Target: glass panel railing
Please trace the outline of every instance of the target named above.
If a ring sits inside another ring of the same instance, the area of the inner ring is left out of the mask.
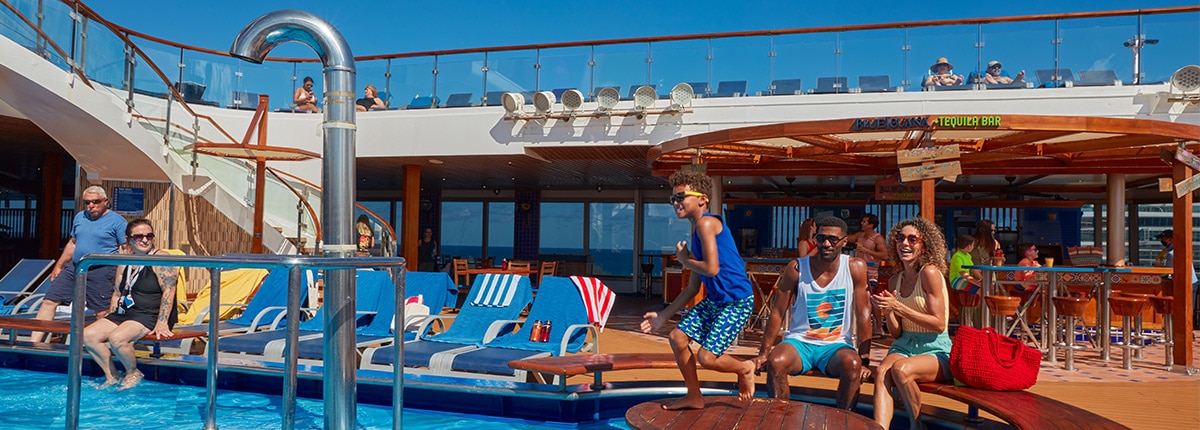
[[[1173,14],[1151,15],[1142,16],[1142,32],[1148,39],[1157,40],[1156,44],[1147,46],[1141,50],[1141,71],[1143,75],[1141,82],[1145,84],[1169,81],[1172,74],[1183,66],[1200,64],[1200,30],[1200,12]],[[1117,59],[1123,54],[1131,59],[1133,53],[1128,49],[1118,49]],[[1126,80],[1132,79],[1132,73],[1120,77]]]
[[[0,32],[11,40],[30,50],[36,51],[38,44],[38,34],[33,28],[26,24],[13,10],[6,7],[0,7]],[[28,0],[11,2],[16,10],[26,17],[31,17],[36,16],[36,3]]]
[[[77,57],[87,77],[92,81],[106,88],[122,99],[126,98],[128,86],[125,81],[127,72],[126,43],[100,23],[89,19],[85,19],[86,37],[86,44],[82,45]]]
[[[715,39],[711,41],[712,59],[711,63],[712,79],[711,85],[713,94],[720,92],[722,96],[728,96],[735,92],[740,96],[753,95],[769,90],[771,78],[770,57],[772,39],[768,36]],[[660,83],[660,94],[667,94],[675,83],[667,81]],[[725,82],[726,91],[719,91]]]
[[[905,91],[920,91],[927,76],[931,74],[931,68],[940,58],[945,57],[954,67],[950,73],[965,77],[975,70],[981,60],[976,44],[979,38],[978,25],[957,25],[938,27],[921,27],[909,29],[907,39],[910,46],[908,72],[911,82]]]
[[[427,106],[427,101],[415,100],[419,97],[429,97],[433,95],[434,73],[434,64],[433,57],[419,57],[417,58],[399,58],[391,60],[390,73],[391,71],[390,88],[392,95],[391,108],[405,108],[410,106],[414,108]],[[370,81],[377,80],[377,88],[382,84],[384,71],[388,68],[384,62],[376,65],[359,66],[360,75],[357,79],[358,94],[355,99],[363,97],[362,93],[365,87]],[[364,69],[369,76],[364,78],[361,74]]]
[[[438,64],[437,87],[438,97],[444,104],[454,101],[460,108],[462,104],[471,105],[480,105],[485,94],[483,76],[484,56],[482,53],[439,56]],[[450,96],[456,94],[463,94],[469,96],[459,96],[454,100],[450,100]],[[499,103],[499,99],[492,101]]]
[[[848,86],[864,92],[887,92],[906,87],[905,81],[912,82],[905,68],[906,55],[904,30],[899,29],[886,29],[843,33],[839,37],[841,44],[840,66],[841,74],[846,76]]]
[[[537,89],[541,91],[551,91],[557,89],[577,89],[585,93],[590,85],[591,77],[589,63],[591,47],[570,47],[562,48],[541,50],[539,57],[539,63]]]
[[[237,61],[225,56],[193,51],[183,51],[183,62],[176,62],[183,64],[182,73],[176,70],[173,75],[168,71],[168,77],[178,82],[182,82],[179,90],[187,103],[194,106],[203,105],[218,107],[226,107],[232,105],[237,87]],[[285,95],[271,93],[271,99],[274,105],[280,105],[287,102],[290,98],[286,97],[274,104],[277,98]]]
[[[1053,46],[1050,42],[1054,39],[1053,21],[1035,21],[1031,22],[1001,23],[982,25],[983,46],[981,48],[981,71],[976,71],[981,78],[987,72],[988,64],[993,61],[1000,61],[1000,75],[1015,79],[1024,71],[1023,81],[1036,85],[1040,84],[1036,75],[1036,70],[1051,68],[1053,64]]]
[[[709,86],[715,87],[715,83],[709,83],[711,73],[709,57],[710,53],[709,39],[696,39],[679,41],[659,42],[651,44],[651,53],[653,61],[650,65],[650,83],[655,84],[659,94],[668,94],[673,86],[681,82],[686,82],[692,84],[694,93],[699,97],[703,97],[709,92],[704,89]],[[623,98],[628,98],[632,93],[630,89],[646,83],[645,77],[641,76],[637,80],[626,82],[620,91]]]
[[[523,50],[521,51],[506,51],[490,53],[487,60],[488,71],[487,80],[488,91],[521,92],[530,92],[535,90],[536,86],[537,71],[534,66],[537,60],[534,51]],[[526,95],[526,103],[532,102],[532,96]]]
[[[590,100],[604,87],[614,87],[622,94],[627,94],[629,85],[646,81],[648,72],[648,44],[642,43],[634,44],[602,45],[595,46],[593,56],[594,60],[592,84],[591,92],[583,91]]]
[[[790,80],[799,79],[803,90],[813,89],[820,78],[832,78],[838,76],[835,58],[836,38],[834,34],[797,34],[777,36],[774,40],[775,55],[772,74],[775,80]]]
[[[270,98],[271,108],[291,108],[293,66],[289,62],[266,62],[259,64],[229,59],[233,71],[232,90],[230,97],[232,102],[225,106],[240,109],[252,110],[256,107],[258,94],[267,94]]]
[[[1137,17],[1112,17],[1060,21],[1059,36],[1062,42],[1060,46],[1058,66],[1065,80],[1069,75],[1077,81],[1098,81],[1099,77],[1090,80],[1082,72],[1105,73],[1123,77],[1125,81],[1132,75],[1131,56],[1122,44],[1136,34]],[[1112,85],[1112,80],[1108,79],[1108,84]]]
[[[418,86],[417,92],[412,92],[411,88],[405,84],[404,79],[398,77],[401,73],[392,72],[392,76],[388,77],[389,67],[387,59],[356,62],[356,90],[355,100],[365,97],[365,87],[372,84],[376,89],[380,98],[391,108],[403,108],[413,100],[415,94],[423,93],[427,96],[431,94],[432,82],[431,66],[425,73],[426,80],[423,86]]]

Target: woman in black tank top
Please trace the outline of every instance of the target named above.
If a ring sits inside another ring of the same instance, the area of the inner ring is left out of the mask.
[[[132,388],[142,380],[143,374],[138,370],[132,342],[142,339],[149,334],[159,338],[171,337],[176,317],[175,299],[178,270],[175,266],[130,266],[118,267],[118,284],[114,290],[108,316],[99,319],[84,329],[84,343],[88,351],[105,373],[105,381],[99,384],[98,388],[105,388],[120,383],[120,390]],[[147,219],[138,219],[128,223],[126,233],[129,247],[135,255],[151,255],[165,253],[154,246],[154,231]],[[126,371],[123,378],[118,379],[118,371],[112,359],[114,353]]]

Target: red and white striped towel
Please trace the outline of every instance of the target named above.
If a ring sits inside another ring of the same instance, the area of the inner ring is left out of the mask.
[[[615,302],[615,294],[598,279],[589,277],[573,276],[570,278],[575,284],[579,290],[588,313],[588,319],[590,323],[598,326],[602,332],[604,327]]]

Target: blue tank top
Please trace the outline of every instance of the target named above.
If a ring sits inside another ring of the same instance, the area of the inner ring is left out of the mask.
[[[728,227],[720,216],[705,212],[704,217],[714,217],[722,223],[722,230],[716,235],[719,269],[715,277],[700,275],[700,279],[704,285],[706,298],[715,302],[722,303],[739,300],[753,296],[753,291],[748,277],[745,271],[745,264],[738,251]],[[700,238],[694,228],[691,235],[691,252],[697,260],[705,260]]]

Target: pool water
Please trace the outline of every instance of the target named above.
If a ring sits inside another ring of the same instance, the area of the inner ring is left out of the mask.
[[[195,429],[203,426],[206,409],[206,392],[204,388],[144,381],[133,389],[118,392],[115,387],[100,389],[95,388],[102,379],[84,377],[81,395],[80,427],[90,429]],[[67,375],[63,374],[0,368],[0,429],[62,429],[65,425]],[[622,419],[581,425],[488,417],[408,409],[403,414],[404,429],[431,430],[468,429],[627,428]],[[217,391],[216,425],[221,429],[266,429],[281,428],[282,396],[231,391]],[[313,399],[297,399],[295,429],[322,429],[324,422],[322,401]],[[391,407],[359,404],[357,408],[357,423],[363,429],[391,429]]]

